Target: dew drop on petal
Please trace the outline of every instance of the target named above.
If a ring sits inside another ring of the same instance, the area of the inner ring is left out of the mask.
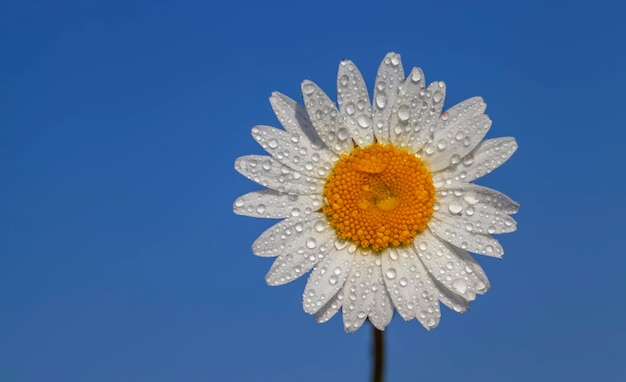
[[[395,279],[397,272],[395,268],[389,268],[385,273],[386,277],[391,280]]]
[[[455,200],[454,199],[448,206],[448,208],[451,213],[456,214],[460,213],[463,209],[463,205],[459,202]]]
[[[357,122],[361,128],[368,128],[370,124],[370,120],[367,115],[363,114],[362,114],[357,117]]]
[[[467,290],[467,286],[464,280],[460,279],[457,279],[452,282],[452,288],[457,292],[461,294],[464,294]]]
[[[306,242],[306,244],[307,248],[311,249],[315,248],[316,244],[316,240],[313,238],[308,238]]]

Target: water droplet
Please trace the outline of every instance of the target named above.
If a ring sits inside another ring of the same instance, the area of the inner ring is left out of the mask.
[[[398,117],[400,121],[405,122],[409,120],[410,114],[410,109],[408,105],[401,105],[398,110]]]
[[[270,139],[268,142],[268,146],[273,149],[277,148],[278,147],[278,143],[276,139]]]
[[[326,224],[322,221],[318,221],[314,224],[314,228],[317,232],[321,232],[325,230],[326,226]]]
[[[408,280],[404,277],[402,277],[399,281],[399,285],[403,287],[406,287],[408,284]]]
[[[348,138],[349,138],[349,133],[347,129],[343,127],[340,127],[337,132],[337,136],[339,140],[344,141]]]
[[[316,247],[316,240],[313,238],[308,238],[306,242],[306,246],[310,249],[312,249]]]
[[[477,291],[481,291],[485,289],[486,287],[486,285],[480,280],[476,282],[474,286]]]
[[[300,134],[292,134],[291,137],[291,141],[294,143],[298,143],[300,139]]]
[[[345,109],[347,114],[350,116],[354,114],[356,110],[355,107],[354,103],[348,103]]]
[[[451,285],[455,291],[456,291],[461,294],[465,294],[467,290],[467,286],[465,282],[461,279],[457,279],[453,281]]]
[[[237,207],[241,207],[245,204],[244,203],[241,199],[237,199],[235,203],[235,206]]]
[[[440,139],[437,143],[437,149],[441,151],[445,150],[447,146],[447,141],[444,139]]]
[[[370,125],[370,119],[367,115],[363,114],[362,114],[357,117],[357,123],[358,123],[360,127],[365,129],[369,127]]]
[[[463,205],[459,202],[455,200],[454,200],[449,203],[448,208],[451,213],[456,214],[460,213],[463,209]]]
[[[426,251],[428,248],[428,246],[426,242],[423,241],[418,244],[418,248],[422,251]]]
[[[391,62],[392,66],[396,67],[397,66],[400,64],[400,56],[398,55],[393,55],[391,58]]]
[[[387,100],[385,93],[378,93],[376,96],[375,101],[377,106],[382,109],[383,108],[385,107]]]
[[[349,77],[346,75],[342,75],[340,79],[340,82],[341,86],[347,86],[349,83]]]
[[[410,77],[411,81],[415,83],[419,82],[422,78],[422,76],[421,71],[416,69],[411,72],[411,76]]]
[[[334,274],[336,275],[340,275],[342,272],[342,268],[339,266],[337,266],[334,270]]]
[[[266,211],[266,206],[263,204],[259,204],[256,209],[257,211],[257,213],[262,214]]]
[[[331,275],[329,278],[329,282],[331,285],[335,285],[338,281],[338,277],[335,275]]]
[[[443,92],[439,90],[438,90],[434,92],[433,97],[434,102],[437,103],[441,102],[443,98]]]
[[[395,261],[396,259],[397,261],[399,257],[397,252],[395,250],[391,250],[389,254],[390,258]]]
[[[470,206],[466,208],[465,213],[469,216],[470,216],[474,215],[475,211],[474,207],[472,206]]]
[[[315,87],[312,83],[308,82],[303,85],[302,87],[302,91],[307,95],[311,95],[315,91]]]
[[[395,279],[397,272],[395,268],[389,268],[385,273],[386,277],[391,280]]]

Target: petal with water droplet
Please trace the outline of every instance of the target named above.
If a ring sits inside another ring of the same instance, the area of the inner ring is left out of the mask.
[[[408,320],[415,318],[428,330],[437,326],[440,318],[440,311],[438,299],[439,294],[432,281],[428,272],[422,263],[413,247],[399,247],[391,249],[381,254],[383,275],[390,269],[396,270],[397,274],[394,278],[384,277],[388,291],[396,309],[403,319]]]
[[[343,300],[343,291],[339,290],[336,295],[321,308],[315,315],[315,319],[317,323],[322,323],[326,322],[334,316],[339,310],[342,306]]]
[[[432,142],[427,145],[424,151],[425,157],[429,162],[429,167],[432,172],[439,171],[448,167],[461,163],[462,158],[471,152],[480,142],[488,131],[491,126],[491,121],[487,115],[482,114],[477,116],[473,116],[466,119],[460,119],[455,123],[442,123],[440,128],[435,131]],[[434,148],[429,150],[429,146]],[[444,145],[440,144],[444,141]]]
[[[354,256],[347,247],[340,250],[337,250],[327,256],[315,266],[309,278],[303,294],[303,307],[304,311],[310,314],[315,314],[329,301],[330,301],[343,286],[351,268]]]
[[[284,194],[274,190],[268,189],[263,190],[254,191],[237,198],[233,205],[233,211],[237,214],[247,216],[265,218],[283,218],[300,215],[307,215],[318,210],[322,207],[322,195],[294,195]]]
[[[309,271],[325,257],[334,251],[335,234],[329,228],[323,232],[316,232],[313,228],[318,220],[306,222],[304,226],[304,231],[287,243],[281,251],[265,278],[268,284],[273,286],[280,285],[293,281]],[[311,247],[307,244],[313,237],[316,245]]]
[[[338,157],[324,146],[315,146],[301,133],[289,133],[283,130],[268,126],[259,125],[252,128],[252,136],[260,145],[278,161],[301,173],[312,177],[325,178],[331,171]],[[318,160],[311,160],[314,154]]]
[[[372,276],[372,280],[378,280],[378,283],[371,284],[375,287],[374,294],[374,303],[368,317],[373,326],[380,330],[385,330],[391,321],[394,309],[382,275],[382,267],[376,267]]]
[[[476,199],[472,199],[469,194],[456,195],[452,192],[445,192],[445,189],[438,189],[436,206],[433,215],[434,218],[469,232],[481,234],[496,234],[512,232],[516,230],[517,222],[506,213]]]
[[[458,247],[475,253],[498,258],[502,257],[504,250],[497,240],[490,235],[486,234],[478,234],[469,232],[465,229],[432,218],[428,225],[432,232],[442,239]]]
[[[325,145],[315,130],[312,124],[305,108],[289,97],[278,92],[273,92],[270,98],[270,102],[277,117],[287,132],[291,134],[297,134],[302,133],[315,147],[324,147]]]
[[[373,306],[374,300],[374,291],[378,285],[376,268],[380,269],[379,257],[366,251],[363,253],[356,253],[352,268],[344,286],[343,291],[344,300],[342,310],[344,325],[344,329],[348,332],[353,332],[362,326]]]
[[[346,125],[352,138],[361,147],[365,147],[373,142],[374,137],[371,120],[371,113],[372,113],[370,100],[366,85],[360,72],[351,60],[342,60],[339,66],[337,82],[337,88],[339,108],[346,121]]]
[[[399,54],[391,52],[387,54],[381,63],[378,70],[375,82],[374,91],[374,96],[372,104],[372,120],[374,128],[374,133],[378,141],[384,144],[389,143],[390,135],[390,131],[389,121],[391,114],[393,105],[395,104],[400,85],[404,78],[404,72]]]
[[[246,155],[238,158],[235,162],[235,169],[240,173],[255,182],[264,186],[282,193],[297,194],[322,194],[324,186],[324,180],[306,176],[277,161],[273,157],[260,155]]]
[[[317,133],[329,149],[338,154],[349,153],[353,147],[353,142],[347,129],[344,117],[337,109],[335,105],[326,94],[313,81],[305,80],[302,84],[302,92],[307,112]]]
[[[390,132],[391,140],[396,146],[403,147],[412,147],[418,145],[415,141],[423,141],[422,145],[426,142],[430,133],[424,129],[425,125],[418,123],[419,119],[415,115],[417,109],[421,109],[422,105],[421,97],[424,92],[424,74],[420,68],[413,68],[410,74],[401,84],[395,104],[394,104],[390,118]]]
[[[420,234],[416,239],[414,244],[420,259],[433,278],[449,290],[465,298],[466,300],[471,301],[475,299],[476,294],[482,294],[486,292],[486,287],[478,288],[485,283],[477,276],[477,272],[473,268],[473,263],[468,262],[466,258],[461,257],[451,245],[445,242],[440,240],[427,229]]]
[[[288,218],[274,225],[261,234],[253,244],[252,249],[254,254],[261,257],[274,257],[287,252],[293,251],[300,245],[304,245],[307,238],[320,234],[325,231],[331,231],[325,220],[325,215],[322,213],[314,212],[309,215],[303,215]],[[321,226],[319,222],[323,223]]]
[[[508,160],[517,149],[517,144],[514,138],[510,137],[500,137],[502,138],[489,139],[482,142],[469,154],[460,161],[457,165],[446,168],[445,170],[434,175],[433,180],[436,182],[446,181],[465,182],[470,182],[483,176],[491,172]]]

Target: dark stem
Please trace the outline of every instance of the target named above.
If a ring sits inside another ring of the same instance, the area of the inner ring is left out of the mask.
[[[373,326],[373,338],[374,336],[373,346],[374,368],[372,382],[383,382],[384,362],[384,333]]]

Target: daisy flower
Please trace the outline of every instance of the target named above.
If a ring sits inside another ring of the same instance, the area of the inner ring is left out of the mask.
[[[519,205],[500,192],[472,183],[505,162],[518,147],[513,137],[483,140],[491,125],[483,98],[470,98],[442,112],[446,88],[444,82],[434,82],[427,86],[421,69],[413,68],[406,79],[399,54],[388,53],[377,71],[372,102],[361,74],[352,61],[344,60],[339,65],[337,84],[338,106],[314,83],[307,80],[301,84],[304,107],[283,94],[273,92],[270,102],[284,130],[263,125],[252,127],[252,136],[270,155],[249,155],[238,158],[234,164],[237,171],[266,188],[238,197],[233,208],[235,213],[255,217],[284,219],[264,232],[253,244],[252,249],[257,256],[276,257],[266,278],[268,285],[282,285],[311,272],[303,294],[303,309],[321,323],[327,321],[341,309],[345,331],[354,332],[368,319],[381,331],[390,323],[394,308],[404,320],[417,319],[427,330],[436,327],[440,319],[440,302],[458,312],[467,311],[470,302],[491,288],[485,273],[469,252],[500,258],[504,249],[491,235],[515,231],[516,223],[509,215],[516,213]]]

